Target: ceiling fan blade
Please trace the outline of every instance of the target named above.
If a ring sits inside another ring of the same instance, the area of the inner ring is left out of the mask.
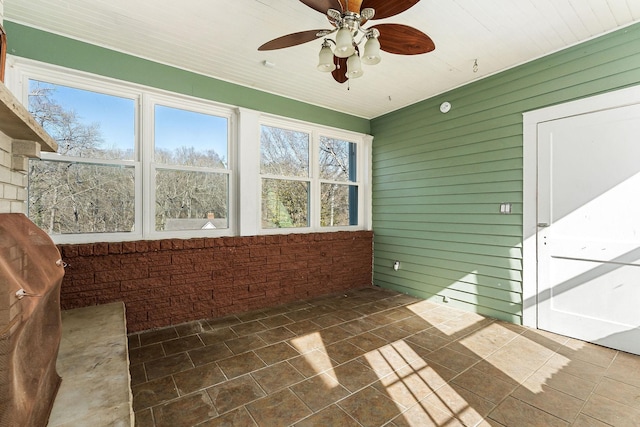
[[[329,9],[336,9],[339,11],[343,10],[342,4],[340,0],[300,0],[301,2],[315,10],[325,15]]]
[[[294,33],[279,37],[263,44],[257,49],[260,51],[272,50],[290,47],[305,43],[317,39],[319,34],[323,34],[324,29],[319,29],[315,30],[310,30]]]
[[[347,69],[347,58],[341,58],[334,56],[334,64],[336,65],[336,69],[332,71],[332,75],[335,81],[339,83],[344,83],[349,79],[346,75]]]
[[[381,19],[390,17],[398,14],[410,8],[420,1],[418,0],[397,0],[393,1],[385,0],[363,0],[361,8],[373,8],[375,11],[375,15],[373,19]]]
[[[379,40],[381,50],[394,54],[407,55],[414,55],[426,53],[435,50],[435,45],[432,39],[424,33],[412,27],[400,24],[382,24],[372,27],[380,32]]]

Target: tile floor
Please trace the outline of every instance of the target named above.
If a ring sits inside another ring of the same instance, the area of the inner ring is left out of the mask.
[[[377,288],[364,289],[260,311],[129,335],[129,346],[136,426],[361,426],[515,426],[640,426],[640,357],[541,331],[533,330]]]

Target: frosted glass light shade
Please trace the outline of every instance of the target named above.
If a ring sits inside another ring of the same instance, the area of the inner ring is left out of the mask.
[[[334,54],[329,46],[323,46],[320,51],[319,56],[319,62],[317,66],[317,69],[322,72],[330,72],[335,70],[336,66],[334,63],[333,58]]]
[[[364,53],[362,57],[362,62],[368,65],[373,65],[377,64],[381,61],[380,50],[380,43],[376,37],[372,37],[367,39],[364,49]]]
[[[341,58],[346,58],[351,56],[355,52],[355,48],[353,44],[353,39],[350,31],[347,27],[343,27],[338,30],[336,37],[336,46],[334,50],[334,55]]]
[[[361,65],[360,57],[355,53],[348,58],[347,63],[347,71],[346,75],[349,79],[358,78],[363,75],[363,71]]]

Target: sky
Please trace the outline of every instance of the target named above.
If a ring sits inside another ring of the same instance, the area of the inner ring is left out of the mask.
[[[98,123],[105,143],[104,147],[113,147],[125,150],[134,148],[135,134],[134,120],[135,116],[135,100],[57,85],[30,80],[30,91],[38,83],[41,87],[54,88],[50,95],[53,100],[69,110],[75,111],[77,117],[81,123],[88,125]],[[193,146],[198,152],[213,149],[223,158],[228,159],[227,150],[227,118],[157,105],[155,111],[157,116],[156,129],[156,146],[168,149],[183,146]]]

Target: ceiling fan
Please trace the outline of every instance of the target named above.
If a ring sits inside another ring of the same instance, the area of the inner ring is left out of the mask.
[[[419,0],[299,0],[304,4],[321,13],[325,14],[334,28],[329,30],[325,29],[308,30],[285,35],[272,40],[259,47],[259,51],[273,50],[295,46],[320,38],[324,38],[319,57],[318,70],[332,73],[333,78],[340,83],[344,83],[350,78],[357,78],[363,74],[361,63],[373,65],[381,61],[380,50],[390,53],[404,55],[414,55],[426,53],[435,49],[435,44],[429,36],[410,26],[399,24],[381,24],[368,28],[361,28],[368,20],[388,18],[403,12],[416,4]],[[365,40],[364,53],[360,53],[359,45]],[[327,37],[336,32],[335,40]]]

